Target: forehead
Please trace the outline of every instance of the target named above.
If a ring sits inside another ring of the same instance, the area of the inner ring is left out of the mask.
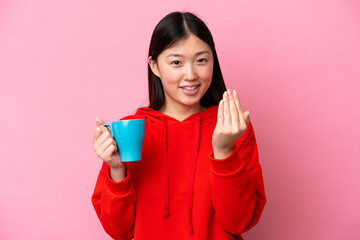
[[[185,39],[183,39],[175,43],[171,46],[163,51],[163,55],[166,55],[172,53],[177,53],[186,55],[187,54],[189,55],[194,54],[197,52],[206,50],[210,52],[211,54],[211,50],[210,46],[199,38],[192,34],[191,34]]]

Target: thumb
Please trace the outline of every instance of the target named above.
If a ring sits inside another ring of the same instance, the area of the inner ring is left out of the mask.
[[[97,126],[101,126],[99,125],[104,124],[106,123],[101,119],[97,117],[95,118]]]
[[[247,110],[244,114],[244,118],[246,122],[246,125],[248,125],[250,120],[249,110],[248,112]]]

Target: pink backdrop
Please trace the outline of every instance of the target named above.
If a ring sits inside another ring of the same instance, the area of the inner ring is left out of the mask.
[[[101,163],[91,148],[96,115],[108,122],[132,113],[138,107],[147,104],[147,90],[146,59],[151,34],[157,22],[170,11],[179,10],[192,11],[205,20],[213,34],[227,87],[238,90],[244,107],[249,110],[256,132],[268,201],[259,224],[243,236],[247,239],[276,239],[280,240],[321,239],[360,239],[360,158],[359,98],[360,83],[360,1],[330,0],[215,1],[204,0],[198,1],[90,1],[86,0],[72,1],[25,1],[0,1],[0,137],[0,154],[1,158],[0,179],[0,239],[109,239],[100,224],[92,207],[90,199]]]

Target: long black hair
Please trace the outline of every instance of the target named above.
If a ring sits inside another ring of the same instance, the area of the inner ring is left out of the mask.
[[[180,12],[176,11],[168,14],[158,23],[153,32],[150,44],[148,57],[152,56],[152,60],[157,61],[158,56],[166,49],[179,41],[186,39],[191,33],[209,45],[212,51],[213,57],[213,72],[211,84],[199,103],[204,107],[208,107],[219,104],[223,94],[226,89],[215,48],[215,44],[210,31],[203,21],[192,13],[188,12]],[[149,108],[158,110],[165,104],[165,97],[163,87],[160,78],[155,75],[148,64],[148,79],[149,101]]]

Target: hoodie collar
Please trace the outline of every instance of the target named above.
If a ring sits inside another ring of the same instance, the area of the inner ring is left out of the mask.
[[[143,107],[139,108],[135,114],[136,115],[145,115],[147,119],[159,123],[163,123],[162,119],[166,119],[166,123],[170,125],[173,124],[185,123],[189,123],[194,121],[196,120],[198,115],[201,115],[202,122],[203,121],[214,116],[215,115],[217,115],[217,111],[218,107],[216,104],[215,106],[211,106],[208,108],[200,112],[191,115],[182,121],[180,121],[170,116],[153,109],[148,107]]]

